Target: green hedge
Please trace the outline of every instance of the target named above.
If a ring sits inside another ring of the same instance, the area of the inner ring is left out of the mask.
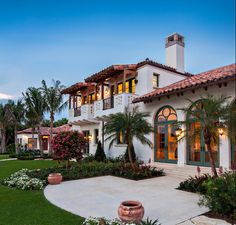
[[[155,168],[149,167],[151,166],[138,165],[134,172],[129,164],[125,164],[121,162],[114,163],[110,162],[105,163],[103,162],[98,162],[95,161],[87,163],[73,164],[68,170],[64,167],[56,167],[43,169],[39,170],[35,170],[31,171],[28,175],[32,177],[38,178],[42,180],[47,180],[48,173],[61,173],[63,177],[63,180],[70,180],[87,178],[92,177],[108,175],[112,175],[126,178],[136,180],[144,179],[154,177],[163,176],[164,174],[163,170],[159,170]]]

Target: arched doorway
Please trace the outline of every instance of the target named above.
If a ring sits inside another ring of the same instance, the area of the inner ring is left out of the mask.
[[[157,114],[155,118],[155,141],[154,139],[155,147],[155,161],[177,163],[178,153],[178,146],[176,132],[175,132],[177,128],[175,124],[177,120],[177,116],[176,112],[173,108],[169,106],[165,106],[160,109]]]
[[[203,130],[201,128],[201,124],[199,120],[195,117],[188,115],[187,116],[188,121],[191,121],[187,128],[187,163],[191,165],[210,166],[209,156],[207,151],[205,145],[203,134]],[[220,165],[219,164],[219,145],[213,144],[212,145],[213,155],[215,162],[216,166]],[[191,107],[191,111],[194,111],[194,107],[199,108],[203,107],[203,102],[204,101],[200,100],[194,103],[193,103]]]

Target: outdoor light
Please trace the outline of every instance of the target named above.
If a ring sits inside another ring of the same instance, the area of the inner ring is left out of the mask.
[[[222,127],[220,128],[218,128],[218,132],[221,137],[224,133],[224,131]]]
[[[89,135],[88,138],[89,141],[93,140],[92,139],[92,135]]]
[[[175,132],[177,137],[179,137],[182,133],[182,129],[181,128],[177,128]]]

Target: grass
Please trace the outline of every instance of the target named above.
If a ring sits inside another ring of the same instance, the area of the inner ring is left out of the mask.
[[[42,191],[25,191],[17,190],[0,185],[0,225],[77,225],[82,224],[83,218],[77,216],[58,208],[47,201],[44,196]],[[0,162],[0,180],[5,178],[14,172],[19,170],[22,168],[34,169],[39,168],[46,168],[55,165],[54,161],[45,160],[25,161],[16,160],[14,161],[5,161]]]
[[[3,159],[8,159],[9,157],[9,155],[7,154],[0,154],[0,160]]]

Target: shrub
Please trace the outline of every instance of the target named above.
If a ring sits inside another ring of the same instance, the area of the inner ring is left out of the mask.
[[[131,146],[131,156],[134,163],[136,161],[136,157],[135,150],[133,144]],[[128,152],[128,146],[127,146],[125,154],[124,153],[124,158],[125,162],[130,162]]]
[[[43,189],[43,188],[46,183],[46,182],[37,178],[33,178],[27,175],[27,173],[31,172],[28,169],[21,169],[20,171],[16,172],[13,174],[8,178],[4,179],[1,183],[9,187],[14,187],[18,189],[27,190],[38,190]]]
[[[84,163],[88,163],[91,162],[96,161],[95,158],[95,156],[91,154],[87,155],[87,156],[83,158],[82,162]]]
[[[83,225],[102,225],[100,224],[107,225],[134,225],[136,224],[132,223],[125,223],[118,219],[115,219],[111,220],[104,218],[98,218],[90,217],[84,220]],[[141,221],[141,223],[137,224],[136,225],[160,225],[158,222],[158,220],[154,220],[154,221],[148,219],[148,217],[145,221]]]
[[[106,158],[106,156],[104,150],[102,146],[101,141],[99,141],[97,145],[97,147],[95,155],[95,160],[100,162],[105,160]]]
[[[66,131],[68,132],[63,132],[59,133],[55,136],[54,137],[52,141],[53,154],[53,158],[60,161],[61,160],[67,160],[67,161],[69,165],[69,160],[74,158],[78,161],[80,161],[81,160],[83,156],[82,155],[84,150],[86,146],[86,141],[83,134],[78,132],[79,131]]]
[[[42,180],[46,180],[49,173],[61,173],[63,177],[63,180],[69,180],[80,179],[98,176],[111,175],[137,180],[153,177],[156,177],[164,175],[163,170],[159,170],[151,167],[142,165],[137,167],[136,171],[133,170],[130,164],[124,164],[120,162],[116,163],[106,162],[108,163],[94,161],[88,163],[72,164],[68,170],[64,167],[56,167],[30,171],[28,174],[31,177],[36,177]]]
[[[203,174],[202,176],[189,177],[189,178],[179,184],[179,187],[176,189],[187,191],[196,193],[196,192],[200,193],[204,193],[206,191],[204,185],[203,187],[203,182],[209,179],[211,176],[207,174]]]
[[[199,204],[202,205],[206,206],[215,213],[230,215],[234,214],[234,218],[236,219],[236,174],[233,172],[224,172],[220,177],[214,178],[210,178],[205,181],[203,185],[206,189],[206,193],[202,193]]]

